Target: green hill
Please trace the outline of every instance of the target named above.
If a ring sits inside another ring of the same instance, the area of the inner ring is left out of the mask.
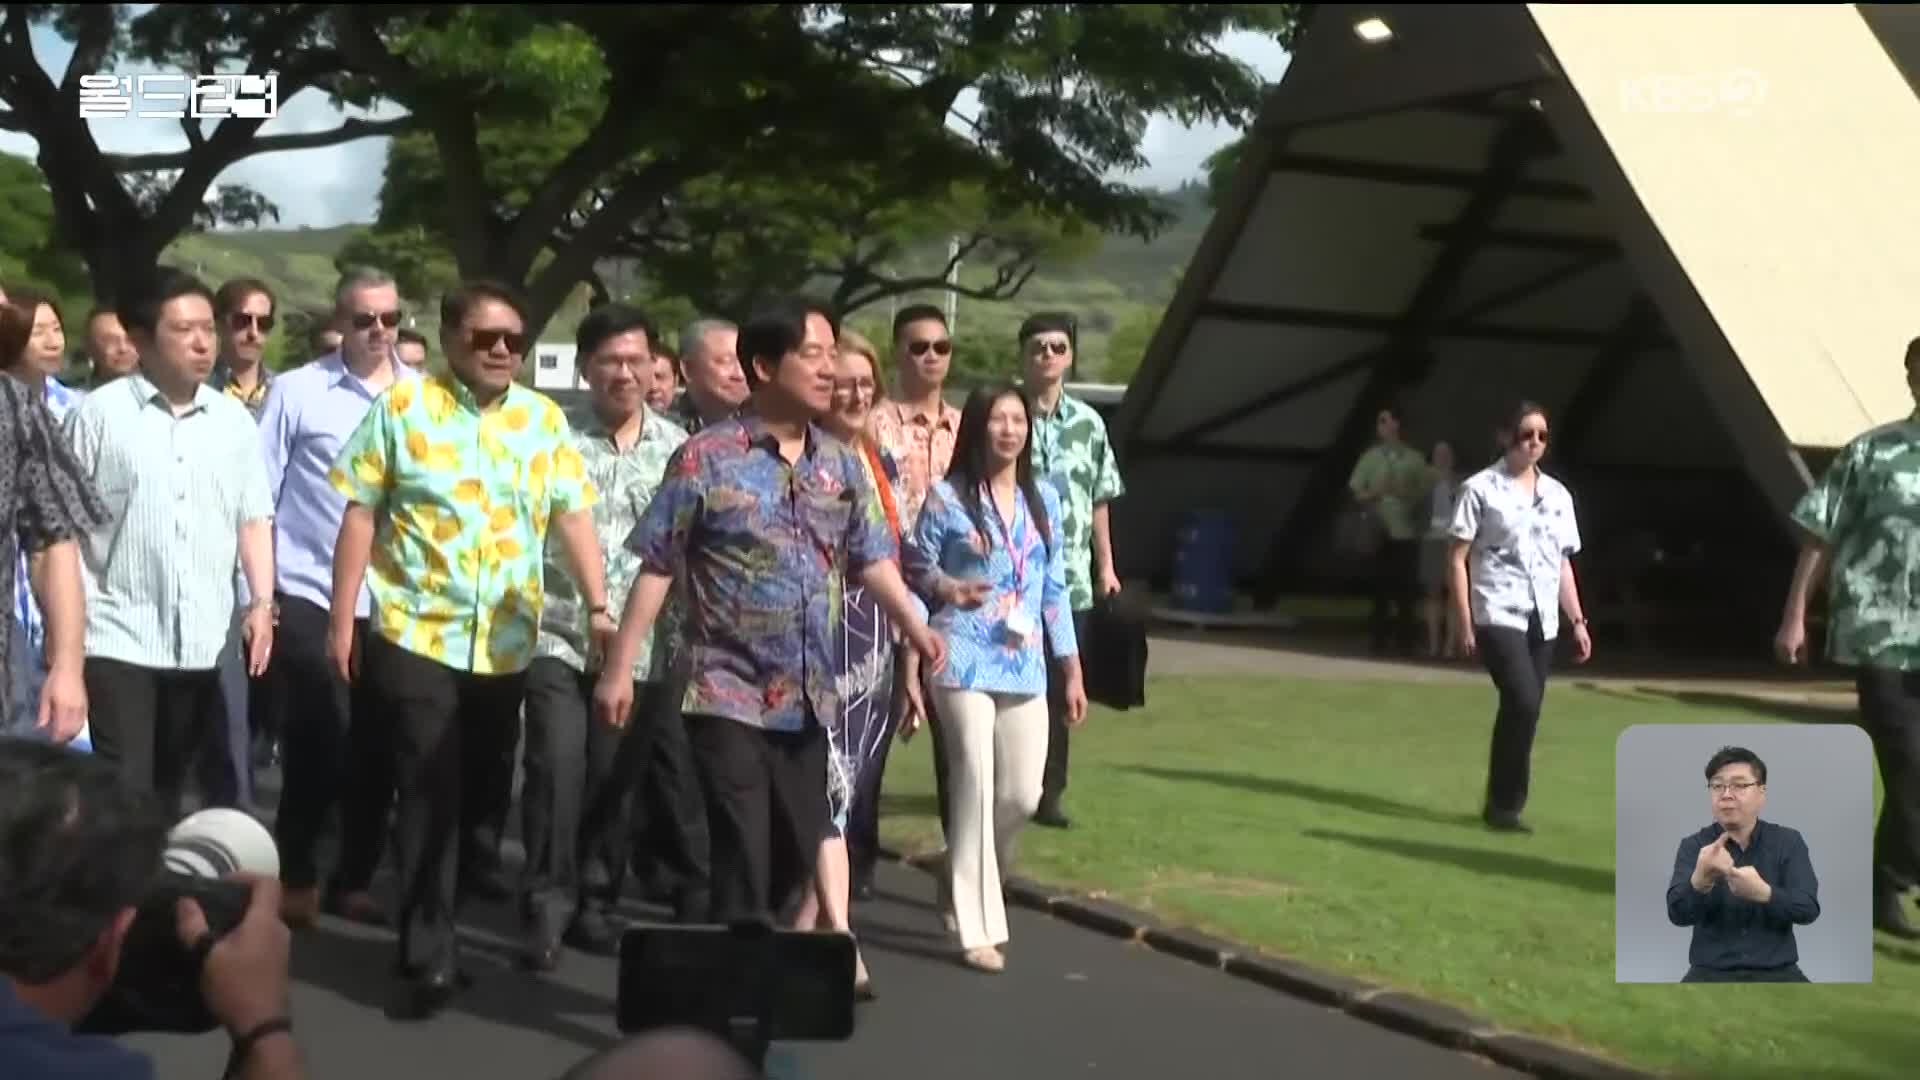
[[[1081,325],[1078,379],[1124,381],[1133,369],[1211,217],[1202,187],[1196,183],[1168,193],[1179,217],[1150,243],[1123,237],[1109,237],[1094,256],[1065,265],[1042,265],[1016,298],[1004,302],[959,299],[955,327],[963,368],[1008,370],[1014,359],[1016,327],[1033,310],[1064,309],[1077,313]],[[291,360],[300,357],[305,319],[296,314],[327,312],[337,275],[335,255],[363,226],[321,229],[222,231],[183,236],[168,249],[164,260],[215,282],[241,276],[258,277],[275,289],[292,335],[275,334],[278,351]],[[944,304],[945,292],[937,290],[875,304],[855,313],[848,322],[880,343],[888,332],[893,304],[924,302]],[[544,339],[563,342],[585,308],[585,291],[550,321]],[[413,311],[416,328],[432,337],[437,329],[437,313],[429,306]],[[962,266],[962,281],[983,283],[990,278],[990,268]],[[931,271],[944,264],[943,249],[925,256]]]

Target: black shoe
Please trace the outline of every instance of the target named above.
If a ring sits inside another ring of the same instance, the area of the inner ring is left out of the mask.
[[[851,887],[851,898],[858,901],[871,901],[875,894],[874,885],[871,876],[862,876],[855,879]]]
[[[459,888],[460,894],[488,901],[499,902],[511,899],[514,894],[512,889],[497,871],[476,869],[465,872],[460,877]]]
[[[562,938],[565,944],[584,953],[605,957],[614,957],[618,955],[620,939],[619,929],[605,912],[595,909],[583,908],[575,916],[568,926]]]
[[[1874,927],[1878,930],[1900,939],[1911,941],[1920,940],[1920,932],[1907,918],[1899,891],[1881,890],[1876,895],[1874,903]]]
[[[470,983],[453,972],[442,971],[419,976],[402,977],[395,983],[387,1011],[389,1019],[401,1021],[421,1021],[429,1019],[445,1009],[457,992]]]
[[[1071,822],[1057,804],[1042,804],[1032,818],[1032,823],[1046,827],[1061,829],[1067,829],[1071,827]]]
[[[1517,813],[1496,813],[1490,812],[1484,815],[1485,824],[1494,831],[1527,834],[1533,833],[1532,827],[1524,822]]]
[[[544,909],[537,909],[523,917],[523,941],[519,964],[526,970],[551,972],[558,967],[561,947],[560,934],[556,931],[554,918]]]

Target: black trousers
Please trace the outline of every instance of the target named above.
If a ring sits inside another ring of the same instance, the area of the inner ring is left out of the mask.
[[[895,655],[888,724],[872,755],[858,773],[850,807],[846,836],[851,874],[855,881],[871,879],[879,854],[880,800],[887,760],[898,724],[906,708],[907,662],[910,647],[902,645]],[[944,837],[947,814],[945,791],[946,776],[937,735],[934,743],[936,792]],[[923,699],[931,712],[932,698],[923,689]],[[931,735],[936,728],[929,715],[927,726]]]
[[[1497,689],[1500,700],[1492,736],[1485,811],[1489,814],[1518,815],[1524,808],[1528,799],[1531,753],[1550,670],[1554,642],[1544,638],[1542,625],[1537,614],[1531,615],[1527,631],[1491,626],[1475,626],[1477,649]]]
[[[1416,640],[1416,618],[1420,600],[1419,565],[1420,541],[1387,539],[1380,546],[1374,567],[1370,633],[1372,648],[1377,652],[1410,648]]]
[[[351,687],[335,674],[325,652],[330,612],[310,601],[279,593],[281,612],[268,679],[270,697],[286,705],[282,750],[283,784],[275,826],[284,883],[290,889],[317,886],[322,861],[331,861],[330,892],[339,893],[368,889],[386,848],[387,823],[394,796],[394,758],[382,717],[374,715],[366,679]],[[365,658],[367,621],[356,620],[355,649]],[[321,849],[329,839],[336,845],[330,859],[322,860]]]
[[[639,876],[667,887],[676,917],[683,922],[705,922],[710,908],[710,840],[707,824],[705,798],[681,708],[690,672],[689,661],[683,656],[670,668],[660,691],[653,699],[651,716],[635,719],[647,729],[650,741],[634,751],[641,776],[640,794],[633,803],[632,862]]]
[[[711,922],[726,923],[747,920],[776,922],[811,880],[819,848],[830,824],[827,790],[827,735],[816,721],[797,733],[763,731],[725,718],[689,714],[686,727],[705,797],[711,846]]]
[[[627,874],[633,802],[645,778],[645,750],[650,749],[650,726],[665,688],[659,683],[636,682],[633,713],[625,730],[596,721],[592,715],[592,696],[598,676],[577,670],[554,658],[535,659],[526,673],[524,771],[521,797],[526,858],[520,889],[523,916],[539,915],[557,925],[569,914],[567,907],[609,915],[617,902]]]
[[[396,834],[400,896],[398,970],[408,975],[452,972],[457,960],[454,916],[460,899],[462,870],[490,867],[499,850],[500,832],[510,807],[524,674],[481,675],[460,671],[414,654],[370,632],[365,640],[362,674],[372,715],[389,733],[396,768],[398,803]]]
[[[1691,966],[1681,981],[1685,983],[1801,983],[1810,981],[1796,963],[1779,968],[1756,969],[1720,970]]]
[[[218,795],[207,791],[201,762],[226,717],[217,668],[200,671],[157,670],[109,659],[90,657],[84,663],[83,678],[88,696],[90,733],[95,755],[117,764],[122,776],[134,788],[157,794],[166,813],[179,816],[187,810],[186,794],[196,786],[202,800]]]
[[[1920,885],[1920,673],[1863,666],[1855,674],[1862,724],[1873,742],[1885,793],[1874,839],[1874,884],[1879,893],[1898,892]]]
[[[1049,744],[1040,807],[1057,809],[1068,785],[1070,738],[1065,700],[1066,681],[1060,665],[1048,647],[1047,686],[1049,721]],[[1087,651],[1089,611],[1075,611],[1072,616],[1076,639],[1080,643],[1083,677],[1088,660]]]

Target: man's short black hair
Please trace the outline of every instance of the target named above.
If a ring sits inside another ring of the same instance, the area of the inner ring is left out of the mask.
[[[657,338],[655,326],[644,312],[630,305],[611,303],[593,308],[582,320],[577,329],[576,340],[577,356],[582,363],[609,339],[636,330],[644,331],[651,351]]]
[[[787,354],[800,348],[805,340],[808,317],[818,314],[827,321],[837,341],[840,328],[838,317],[830,307],[821,302],[804,297],[795,296],[777,299],[758,307],[740,328],[737,341],[737,354],[749,387],[761,385],[753,364],[756,359],[766,359],[775,370]]]
[[[440,317],[443,333],[456,331],[473,308],[485,300],[499,301],[513,309],[524,325],[527,321],[527,306],[517,289],[497,281],[480,280],[466,283],[448,292],[442,299]]]
[[[1905,367],[1908,374],[1912,375],[1920,371],[1920,336],[1916,336],[1908,345],[1905,355]]]
[[[222,284],[215,294],[214,306],[216,316],[222,318],[241,307],[250,296],[263,295],[268,299],[271,315],[278,312],[277,298],[269,285],[256,278],[244,277],[231,280]]]
[[[420,346],[424,349],[429,347],[429,343],[425,335],[413,328],[403,327],[396,331],[396,344],[402,345],[407,344],[415,344]]]
[[[158,880],[170,824],[155,797],[126,785],[112,762],[36,739],[4,738],[0,740],[0,973],[30,985],[46,983],[77,966],[120,912],[137,905]]]
[[[1705,771],[1706,778],[1710,780],[1722,769],[1728,765],[1745,763],[1751,767],[1758,782],[1763,785],[1767,782],[1767,768],[1758,756],[1746,748],[1728,746],[1720,749],[1709,759]]]
[[[944,329],[947,325],[944,311],[936,305],[928,304],[914,304],[901,309],[894,318],[892,332],[895,343],[899,342],[901,334],[907,326],[920,321],[938,321]]]
[[[1035,313],[1022,322],[1017,333],[1017,341],[1023,347],[1033,337],[1039,334],[1056,332],[1066,334],[1070,343],[1077,348],[1077,321],[1071,313],[1062,311]]]
[[[188,295],[200,295],[211,307],[215,306],[215,295],[206,284],[193,275],[175,268],[162,266],[150,274],[136,276],[122,291],[124,299],[120,305],[122,325],[129,333],[140,332],[152,338],[156,333],[160,309],[173,300]]]

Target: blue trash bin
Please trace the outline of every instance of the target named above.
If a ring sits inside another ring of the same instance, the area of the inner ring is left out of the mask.
[[[1172,576],[1174,606],[1181,610],[1213,614],[1228,614],[1233,608],[1232,573],[1233,524],[1226,511],[1204,510],[1183,514],[1176,531]]]

